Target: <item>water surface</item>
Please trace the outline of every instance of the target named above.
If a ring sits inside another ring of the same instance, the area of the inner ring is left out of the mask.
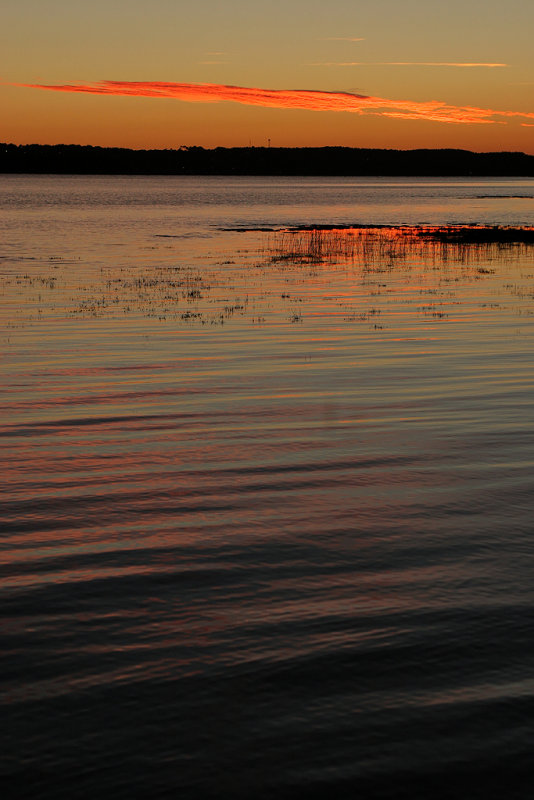
[[[1,506],[4,709],[1,775],[16,796],[91,797],[105,789],[113,796],[188,797],[450,797],[445,781],[451,781],[458,797],[530,797],[534,647],[533,627],[534,249],[523,245],[441,246],[394,230],[326,234],[320,259],[308,248],[306,234],[221,230],[306,224],[405,225],[463,223],[534,225],[534,180],[327,179],[3,176],[0,188],[0,276],[2,284],[2,438],[5,466]]]

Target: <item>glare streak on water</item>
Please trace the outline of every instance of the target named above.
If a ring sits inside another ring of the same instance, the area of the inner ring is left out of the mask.
[[[444,776],[455,783],[459,797],[514,797],[507,775],[528,780],[533,742],[534,601],[532,584],[534,255],[530,246],[440,246],[389,231],[327,236],[325,258],[291,257],[282,249],[292,240],[249,228],[309,224],[534,224],[534,180],[163,178],[3,176],[0,191],[3,374],[0,431],[5,467],[0,504],[4,698],[3,779],[23,796],[92,796],[104,787],[118,797],[131,797],[132,786],[152,797],[324,797],[446,797]]]

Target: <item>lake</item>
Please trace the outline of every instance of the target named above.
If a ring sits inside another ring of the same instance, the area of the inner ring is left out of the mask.
[[[534,179],[292,178],[45,176],[0,176],[3,494],[0,502],[3,694],[1,781],[13,797],[88,798],[96,795],[201,798],[530,798],[534,739],[534,246],[522,244],[461,244],[420,236],[418,226],[468,224],[534,226]],[[370,226],[330,231],[285,230],[304,225]]]

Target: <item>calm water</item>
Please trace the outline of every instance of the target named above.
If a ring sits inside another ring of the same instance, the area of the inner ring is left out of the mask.
[[[3,490],[1,504],[3,712],[1,740],[2,783],[14,797],[155,797],[531,798],[534,742],[534,247],[439,245],[396,230],[322,235],[320,257],[306,234],[227,230],[316,223],[405,225],[472,222],[534,226],[534,180],[316,179],[4,176],[0,178]]]

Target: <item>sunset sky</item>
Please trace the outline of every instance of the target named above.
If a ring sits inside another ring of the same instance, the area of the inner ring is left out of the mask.
[[[71,143],[140,148],[174,148],[182,145],[223,146],[276,146],[457,147],[479,150],[519,150],[534,154],[534,4],[533,0],[403,0],[329,0],[272,0],[262,3],[239,0],[150,0],[94,0],[90,3],[62,0],[3,0],[0,141],[18,143]]]

